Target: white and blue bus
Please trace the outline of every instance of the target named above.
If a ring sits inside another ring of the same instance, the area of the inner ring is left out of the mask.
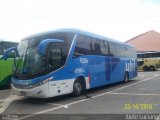
[[[83,94],[85,90],[118,82],[122,81],[126,82],[131,79],[137,76],[137,58],[136,49],[132,46],[128,44],[116,41],[109,38],[104,37],[90,33],[74,29],[63,29],[59,30],[38,34],[24,39],[22,39],[17,48],[8,49],[4,56],[5,59],[7,59],[7,53],[13,50],[15,50],[17,54],[13,71],[12,83],[13,94],[41,98],[45,98],[67,94],[71,93],[76,96]]]

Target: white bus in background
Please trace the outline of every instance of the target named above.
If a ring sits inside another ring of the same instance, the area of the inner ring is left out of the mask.
[[[152,51],[148,52],[145,52],[137,53],[137,61],[138,63],[137,62],[138,68],[139,70],[148,71],[154,71],[160,69],[160,51]]]

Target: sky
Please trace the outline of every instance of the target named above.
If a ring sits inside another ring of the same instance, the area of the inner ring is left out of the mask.
[[[115,39],[123,42],[128,40],[138,35],[148,31],[153,30],[160,32],[160,0],[0,0],[0,39],[19,42],[21,39],[30,35],[42,32],[54,30],[64,28],[74,28],[94,33]]]

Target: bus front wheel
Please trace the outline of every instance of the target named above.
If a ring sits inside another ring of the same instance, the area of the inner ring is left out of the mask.
[[[79,96],[83,93],[85,88],[84,87],[82,80],[79,78],[77,78],[74,83],[73,88],[73,94],[72,92],[73,96]]]

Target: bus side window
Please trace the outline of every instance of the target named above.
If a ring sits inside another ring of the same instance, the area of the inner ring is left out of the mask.
[[[108,41],[104,40],[101,40],[101,46],[100,44],[101,51],[101,55],[106,56],[110,55],[109,54],[109,48]]]
[[[67,55],[66,57],[65,52],[66,49],[64,44],[55,43],[51,45],[50,44],[48,51],[48,58],[47,56],[48,60],[47,59],[48,63],[49,69],[50,71],[57,70],[55,69],[62,67],[65,63]]]
[[[108,55],[113,56],[117,55],[116,54],[116,47],[114,43],[110,42],[109,43],[110,54]]]
[[[62,56],[61,55],[62,51],[61,53],[62,50],[58,48],[59,49],[53,48],[52,48],[49,53],[48,61],[49,65],[49,67],[53,68],[57,69],[56,68],[60,67],[62,63],[61,64]]]
[[[79,35],[75,48],[74,53],[74,57],[77,57],[81,55],[90,55],[91,53],[91,49],[92,49],[90,37],[85,36],[83,35]]]
[[[92,38],[92,54],[95,55],[101,55],[101,41],[95,38]]]

